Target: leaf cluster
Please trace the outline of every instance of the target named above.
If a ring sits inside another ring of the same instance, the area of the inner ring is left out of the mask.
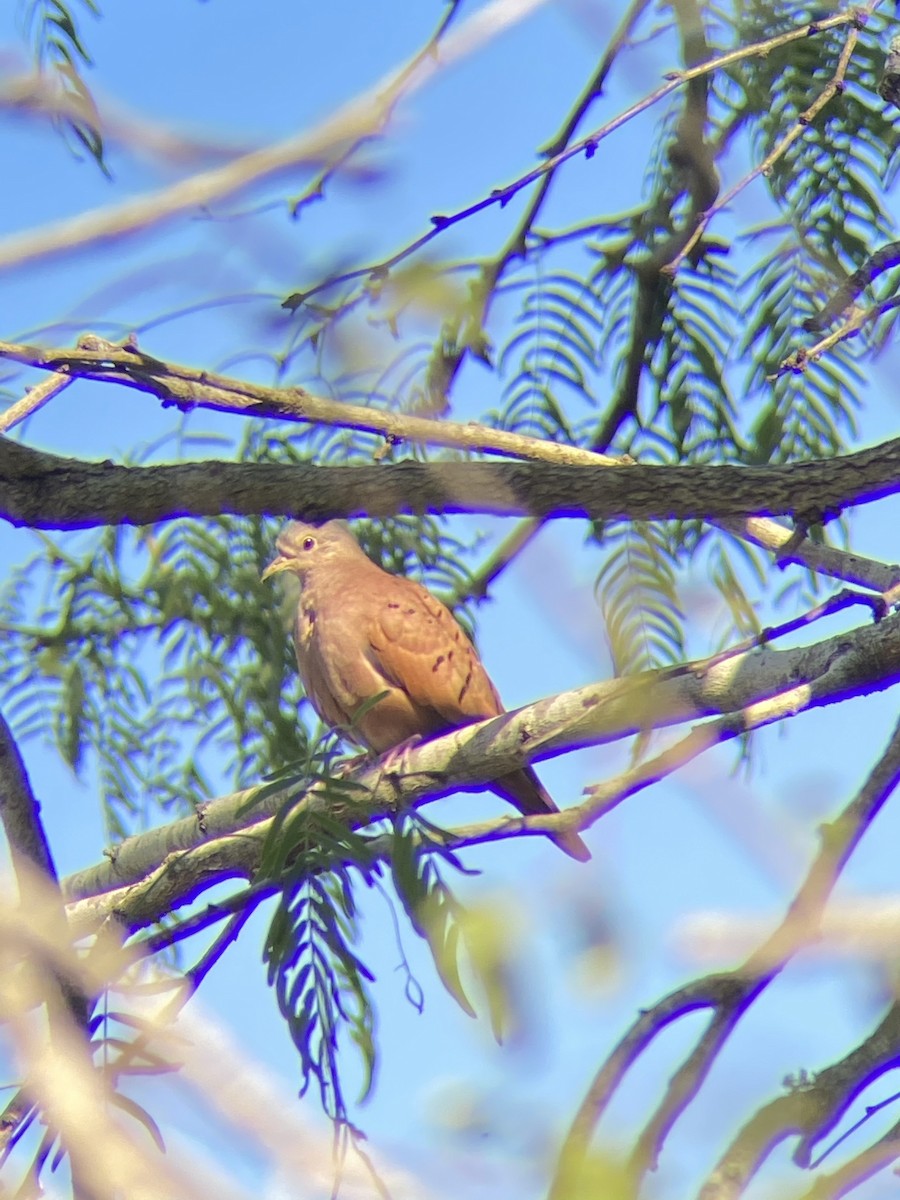
[[[105,160],[102,126],[95,102],[82,74],[83,68],[93,65],[76,23],[76,6],[67,4],[60,0],[20,0],[24,24],[38,70],[49,75],[64,99],[64,110],[55,119],[57,126],[67,138],[74,139],[74,146],[86,151],[105,174],[109,175]],[[102,12],[94,0],[78,0],[78,8],[98,19]]]
[[[355,833],[330,812],[312,811],[302,803],[284,808],[274,822],[263,853],[258,880],[277,880],[279,887],[277,906],[266,937],[263,954],[277,1002],[300,1057],[302,1095],[315,1080],[324,1111],[334,1120],[346,1125],[348,1117],[339,1055],[345,1030],[356,1047],[365,1073],[359,1100],[365,1099],[372,1086],[376,1063],[373,1005],[369,989],[375,978],[354,950],[359,937],[358,908],[354,887],[360,881],[371,887],[379,870],[369,836]],[[336,811],[352,809],[355,791],[329,768],[328,756],[312,752],[301,774],[290,779],[304,791],[315,783]]]

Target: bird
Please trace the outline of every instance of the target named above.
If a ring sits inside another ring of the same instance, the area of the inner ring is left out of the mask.
[[[277,555],[262,573],[263,580],[285,571],[299,578],[301,589],[293,631],[299,673],[307,697],[323,723],[343,728],[349,739],[379,755],[405,744],[504,713],[505,709],[476,649],[450,610],[419,582],[385,571],[365,554],[346,522],[333,520],[319,525],[294,520],[283,529],[276,540]],[[525,815],[560,811],[529,765],[492,780],[488,787]],[[583,840],[572,831],[548,834],[563,851],[581,862],[592,857]]]

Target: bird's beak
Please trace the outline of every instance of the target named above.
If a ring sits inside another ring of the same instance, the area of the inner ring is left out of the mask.
[[[277,573],[282,572],[291,568],[294,560],[284,555],[279,555],[265,568],[260,578],[264,581]]]

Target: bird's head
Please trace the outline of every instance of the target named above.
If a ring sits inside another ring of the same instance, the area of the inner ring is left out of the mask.
[[[316,525],[295,521],[287,525],[281,532],[276,541],[277,556],[263,571],[261,579],[265,580],[278,573],[287,571],[297,576],[302,582],[312,571],[350,556],[355,557],[365,557],[353,534],[345,523],[340,521],[331,521],[321,525]]]

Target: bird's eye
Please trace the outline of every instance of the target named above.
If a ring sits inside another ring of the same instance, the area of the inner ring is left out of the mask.
[[[315,547],[316,543],[315,539],[312,537],[306,537],[303,542],[303,551],[311,551]]]

